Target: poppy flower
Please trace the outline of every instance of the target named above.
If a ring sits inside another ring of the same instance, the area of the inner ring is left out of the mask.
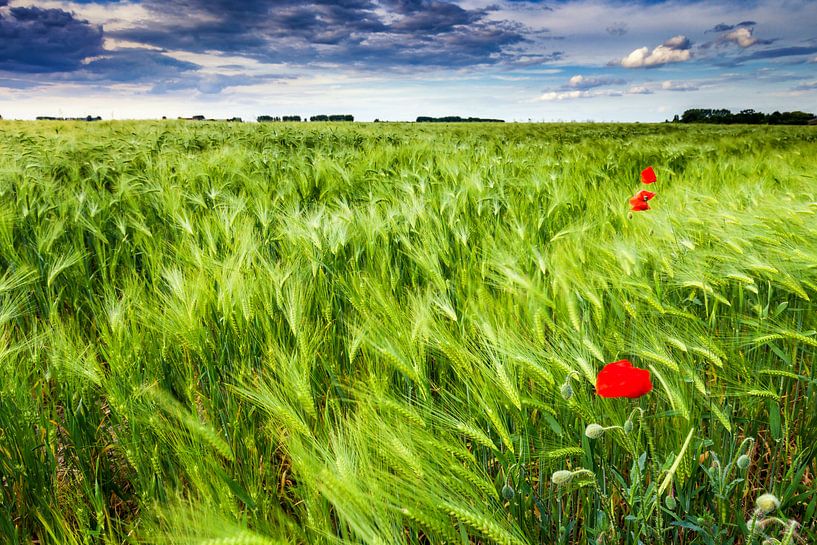
[[[647,202],[653,198],[656,194],[653,192],[642,190],[633,197],[628,200],[631,206],[631,211],[643,211],[651,209],[647,203]]]
[[[638,198],[637,196],[629,199],[629,202],[631,207],[631,211],[641,211],[650,210],[650,207],[647,202],[648,199]]]
[[[653,388],[649,370],[634,367],[629,360],[620,360],[604,366],[597,376],[596,383],[596,391],[599,396],[609,398],[638,398],[650,392]]]
[[[650,200],[655,197],[656,193],[644,190],[637,193],[634,197],[630,199],[631,204],[634,204],[636,202],[646,202]]]
[[[641,179],[642,183],[647,184],[651,184],[657,181],[656,174],[651,166],[644,169],[641,173]]]

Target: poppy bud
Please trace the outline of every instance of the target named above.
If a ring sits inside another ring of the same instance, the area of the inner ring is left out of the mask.
[[[758,524],[759,520],[755,517],[752,518],[747,520],[746,523],[747,530],[749,531],[750,535],[752,535],[761,530]]]
[[[759,496],[756,500],[756,505],[759,512],[763,514],[767,514],[779,508],[780,502],[778,498],[772,494],[766,493]]]
[[[623,428],[625,434],[630,434],[633,430],[634,426],[632,421],[633,420],[629,419],[625,421]]]
[[[573,472],[566,470],[557,470],[551,475],[551,480],[555,485],[560,486],[564,485],[568,483],[572,480],[573,476]]]
[[[677,506],[677,502],[673,496],[666,496],[664,502],[666,507],[670,510],[674,510]]]
[[[569,400],[574,394],[573,390],[568,378],[565,382],[561,387],[560,392],[562,396],[565,400]]]
[[[514,498],[515,493],[514,489],[508,484],[505,484],[502,489],[501,491],[502,497],[506,499],[506,500],[510,500]]]
[[[585,430],[585,434],[588,438],[592,439],[596,439],[602,436],[605,432],[605,428],[600,425],[595,423],[592,423],[587,426]]]
[[[746,470],[750,464],[750,457],[744,454],[740,456],[739,456],[736,463],[740,470]]]

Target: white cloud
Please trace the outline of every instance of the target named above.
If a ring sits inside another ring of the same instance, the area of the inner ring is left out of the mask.
[[[621,84],[626,82],[621,79],[604,76],[593,76],[575,75],[569,79],[566,88],[584,90],[608,85]]]
[[[643,47],[633,51],[617,63],[626,68],[637,68],[658,66],[671,63],[682,62],[689,60],[692,55],[690,51],[691,42],[685,35],[677,35],[668,39],[662,44],[656,47],[652,51],[647,47]]]
[[[721,40],[724,42],[731,42],[735,43],[742,48],[747,48],[757,43],[758,39],[753,36],[753,28],[740,27],[724,35]]]
[[[679,82],[668,80],[662,82],[661,87],[662,90],[677,91],[692,91],[699,90],[697,86],[691,83],[687,82]]]
[[[584,98],[591,98],[603,96],[608,97],[614,97],[623,95],[620,91],[610,90],[574,90],[570,91],[552,91],[543,93],[537,100],[540,101],[560,101]]]
[[[586,80],[585,76],[580,75],[576,75],[572,77],[569,80],[568,84],[573,87],[581,87],[582,85]]]
[[[627,89],[626,94],[634,95],[641,94],[652,94],[653,92],[651,89],[643,85],[634,85]]]
[[[660,66],[665,64],[689,61],[688,60],[692,57],[691,52],[687,49],[682,50],[669,48],[664,45],[660,45],[650,51],[648,47],[644,47],[634,50],[630,54],[619,61],[620,65],[626,68],[638,68]]]

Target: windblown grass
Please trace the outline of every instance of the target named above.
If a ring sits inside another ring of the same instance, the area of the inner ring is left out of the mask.
[[[714,544],[816,539],[817,376],[817,134],[810,128],[581,125],[433,126],[240,125],[161,123],[1,123],[0,136],[0,531],[3,543],[178,543],[203,544],[332,543],[635,543]],[[626,357],[652,372],[655,391],[637,401],[596,398],[592,384],[601,364]],[[638,171],[653,164],[659,176],[651,211],[627,217],[627,200],[638,187]],[[755,499],[766,491],[782,502],[771,514],[755,507]],[[609,429],[594,440],[584,433],[591,422]]]

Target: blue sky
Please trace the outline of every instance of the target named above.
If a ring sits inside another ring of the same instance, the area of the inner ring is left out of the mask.
[[[497,117],[509,120],[661,121],[692,107],[817,111],[817,0],[625,1],[615,0],[273,0],[156,0],[126,1],[0,0],[0,115],[6,118],[100,115],[105,118],[147,118],[204,115],[209,117],[349,113],[361,120],[411,120],[422,114]]]

